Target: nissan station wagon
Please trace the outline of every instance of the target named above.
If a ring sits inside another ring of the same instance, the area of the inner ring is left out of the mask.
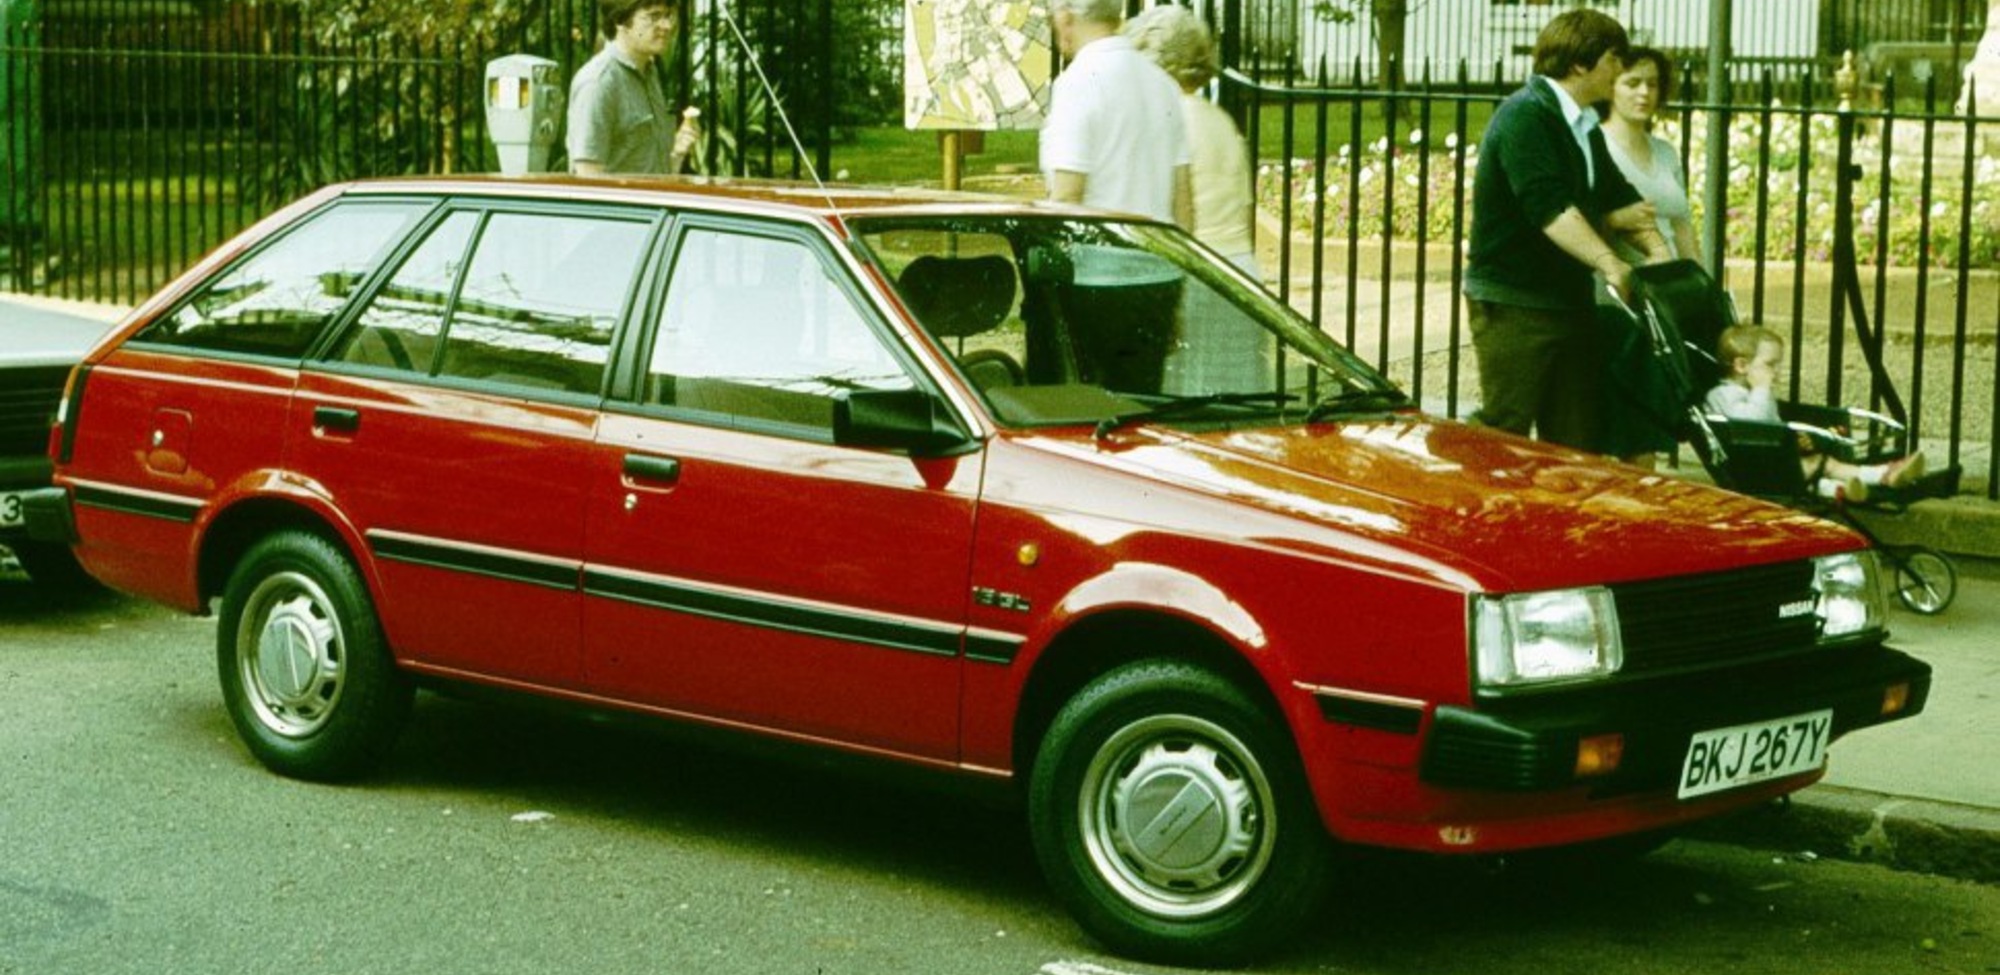
[[[1233,963],[1279,945],[1320,910],[1342,845],[1475,857],[1561,847],[1640,849],[1688,824],[1771,800],[1816,782],[1840,736],[1922,711],[1930,668],[1888,645],[1876,557],[1852,531],[1787,508],[1433,415],[1242,272],[1172,226],[1065,206],[929,192],[724,181],[471,177],[358,182],[325,188],[261,221],[136,309],[72,373],[49,441],[55,484],[31,498],[29,522],[107,585],[194,614],[216,614],[221,700],[250,755],[279,774],[323,781],[363,776],[391,750],[419,689],[497,688],[941,769],[1014,789],[1050,890],[1088,933],[1116,952],[1189,964]]]

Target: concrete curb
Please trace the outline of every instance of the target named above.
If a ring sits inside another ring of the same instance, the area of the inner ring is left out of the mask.
[[[1778,802],[1698,826],[1689,832],[1689,837],[1784,852],[1879,864],[1889,867],[1988,884],[2000,884],[2000,810],[1820,785]]]

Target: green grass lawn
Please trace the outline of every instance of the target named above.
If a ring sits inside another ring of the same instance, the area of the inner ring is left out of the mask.
[[[910,131],[898,126],[849,129],[846,138],[833,145],[833,176],[840,181],[874,184],[935,184],[942,181],[944,158],[939,131]],[[964,157],[962,173],[968,179],[1007,173],[1033,173],[1036,169],[1037,133],[1030,131],[984,132],[982,152]]]
[[[943,175],[943,154],[938,131],[909,131],[892,125],[849,129],[833,148],[831,178],[844,182],[899,185],[940,183]],[[1385,137],[1390,126],[1379,105],[1332,104],[1323,112],[1311,103],[1282,104],[1269,101],[1261,106],[1255,133],[1261,162],[1285,159],[1288,121],[1294,159],[1317,154],[1322,125],[1330,154],[1353,141],[1368,146]],[[1428,116],[1414,103],[1396,123],[1397,140],[1407,144],[1419,128],[1432,148],[1443,149],[1454,132],[1465,145],[1476,141],[1492,111],[1492,102],[1478,99],[1467,104],[1464,130],[1460,133],[1457,102],[1440,98],[1431,103]],[[962,174],[969,182],[991,176],[1037,172],[1037,133],[1032,131],[984,132],[982,152],[964,158]]]

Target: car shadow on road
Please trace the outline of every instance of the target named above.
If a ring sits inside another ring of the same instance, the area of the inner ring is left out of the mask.
[[[423,693],[408,728],[372,787],[464,790],[484,795],[503,793],[593,816],[647,824],[664,832],[776,847],[791,855],[861,862],[875,869],[959,889],[976,887],[1023,900],[1043,897],[1022,816],[1009,788],[999,784],[968,785],[955,776],[755,737],[618,714],[573,711],[532,702],[468,700]]]
[[[13,569],[0,569],[0,625],[15,623],[37,623],[67,617],[92,617],[130,611],[139,604],[130,598],[94,584],[78,584],[59,586],[42,585]]]

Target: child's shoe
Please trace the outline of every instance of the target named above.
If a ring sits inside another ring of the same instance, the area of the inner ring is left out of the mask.
[[[1868,486],[1861,478],[1853,477],[1822,476],[1816,481],[1815,490],[1820,497],[1838,502],[1864,502],[1868,496]]]
[[[1914,453],[1905,457],[1881,466],[1877,483],[1889,487],[1902,487],[1915,482],[1923,476],[1926,465],[1922,453]]]

